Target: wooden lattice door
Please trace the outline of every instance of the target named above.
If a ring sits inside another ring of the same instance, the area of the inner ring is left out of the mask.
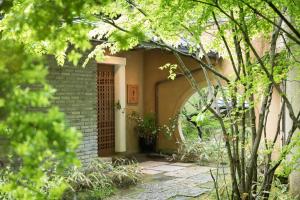
[[[98,156],[108,156],[114,153],[115,145],[115,124],[114,101],[114,67],[110,65],[104,65],[100,64],[102,65],[98,65],[98,74],[97,78],[98,94]]]

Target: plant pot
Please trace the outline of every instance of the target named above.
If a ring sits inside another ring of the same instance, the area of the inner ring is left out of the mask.
[[[142,137],[139,137],[139,143],[140,151],[143,153],[148,153],[153,152],[155,151],[156,143],[156,136],[146,136]]]

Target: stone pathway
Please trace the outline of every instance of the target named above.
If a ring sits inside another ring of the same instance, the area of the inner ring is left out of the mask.
[[[158,161],[148,161],[140,163],[144,175],[143,182],[133,187],[127,189],[121,190],[115,195],[108,199],[113,200],[179,200],[194,199],[199,197],[203,194],[213,189],[213,184],[212,179],[210,175],[210,169],[215,170],[214,168],[210,167],[199,166],[194,164],[188,163],[174,163]]]

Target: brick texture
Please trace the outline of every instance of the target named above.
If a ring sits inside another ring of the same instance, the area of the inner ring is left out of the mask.
[[[84,165],[92,160],[92,159],[97,157],[97,87],[96,82],[97,76],[96,72],[97,70],[95,61],[91,62],[84,68],[67,63],[62,67],[57,65],[55,59],[51,58],[49,60],[49,68],[48,81],[56,90],[55,97],[53,101],[53,104],[58,106],[62,112],[64,112],[66,116],[66,120],[68,125],[76,128],[81,131],[83,135],[81,143],[77,151],[78,156]]]

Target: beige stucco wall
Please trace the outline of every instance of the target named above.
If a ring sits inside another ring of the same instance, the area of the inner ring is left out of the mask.
[[[300,72],[299,68],[295,67],[289,72],[288,76],[288,80],[286,86],[286,92],[289,99],[291,103],[294,108],[294,113],[298,113],[300,109],[300,85],[299,78]],[[289,178],[290,184],[290,190],[293,195],[299,195],[299,200],[300,198],[300,170],[299,168],[295,171],[293,171]],[[288,132],[292,126],[292,121],[289,117],[289,115],[287,109],[286,110],[286,132]],[[296,146],[294,150],[292,151],[296,151],[296,148],[299,152],[299,146]],[[298,128],[295,132],[299,132]]]
[[[159,67],[167,63],[177,63],[175,56],[168,52],[156,49],[152,50],[134,50],[118,55],[127,58],[126,71],[126,84],[137,84],[139,87],[139,101],[138,105],[126,105],[127,114],[133,111],[136,111],[143,114],[155,112],[155,84],[160,81],[167,79],[168,75],[168,70],[160,70]],[[158,120],[161,125],[167,123],[170,117],[172,117],[176,114],[187,99],[195,92],[191,87],[185,77],[175,78],[175,81],[168,81],[158,85]],[[280,95],[274,89],[267,127],[267,135],[268,139],[272,139],[275,136],[276,128],[273,121],[277,121],[280,110]],[[167,138],[160,134],[158,141],[158,150],[175,150],[177,146],[176,142],[181,140],[178,132],[176,132],[172,138]],[[129,120],[127,120],[127,152],[138,152],[138,143],[136,135],[133,129],[135,125]],[[232,73],[231,63],[225,59],[217,62],[217,68],[227,75]],[[269,46],[264,43],[264,38],[257,38],[253,43],[255,47],[261,55],[265,53]],[[199,83],[201,87],[206,87],[206,82],[202,72],[199,71],[193,74],[195,78]],[[199,67],[197,63],[192,59],[186,57],[182,57],[185,63],[191,70]],[[256,111],[257,117],[259,112],[259,106],[257,106]],[[279,139],[278,147],[279,149],[281,143]]]
[[[176,63],[176,58],[170,53],[159,50],[150,50],[145,52],[144,59],[144,92],[145,90],[144,99],[144,113],[155,112],[155,86],[156,82],[161,81],[167,79],[168,75],[168,70],[160,70],[159,67],[164,65],[167,63]],[[178,105],[178,101],[182,97],[183,93],[191,88],[187,81],[183,78],[179,78],[169,82],[163,83],[158,86],[158,111],[157,115],[158,119],[160,125],[167,123],[169,118],[174,116],[179,110],[176,106]],[[177,146],[176,142],[181,140],[177,132],[170,138],[166,138],[162,133],[159,136],[157,146],[157,150],[168,151],[175,150]],[[184,58],[186,65],[190,67],[196,67],[197,65],[194,61]]]
[[[286,86],[286,94],[292,105],[294,109],[294,113],[298,113],[300,109],[300,82],[298,81],[300,72],[299,68],[294,67],[289,71]],[[267,138],[273,140],[276,133],[277,127],[278,118],[282,104],[281,98],[279,93],[274,89],[273,92],[272,99],[268,121],[266,126]],[[279,136],[275,147],[275,151],[272,156],[273,159],[278,159],[280,150],[282,146],[282,137],[283,131],[285,132],[287,137],[288,132],[292,126],[292,121],[289,117],[288,109],[285,109],[285,127],[281,127],[281,131]],[[293,171],[289,177],[290,191],[294,196],[298,196],[300,200],[300,170],[298,169]],[[253,42],[254,46],[260,55],[264,55],[270,47],[266,40],[262,37],[257,37]],[[282,49],[283,43],[280,38],[277,43],[277,47],[276,51],[278,52]],[[258,117],[259,111],[259,107],[260,106],[256,107],[256,113]],[[292,152],[296,150],[296,148],[300,148],[300,147],[296,147]],[[299,133],[299,130],[294,131]]]
[[[137,84],[139,87],[139,101],[138,105],[126,105],[127,114],[136,111],[142,114],[151,113],[155,113],[155,84],[160,81],[168,79],[168,70],[160,70],[159,67],[164,65],[167,63],[178,63],[174,55],[168,52],[156,49],[151,50],[133,50],[118,55],[127,59],[126,70],[126,84]],[[159,84],[158,89],[158,115],[157,115],[160,125],[167,123],[170,117],[172,117],[177,114],[184,103],[195,91],[191,87],[185,77],[175,78],[175,81],[169,81]],[[280,96],[275,89],[274,91],[267,126],[267,135],[268,139],[272,139],[275,136],[276,128],[273,121],[277,121],[280,110]],[[174,150],[177,148],[177,142],[182,140],[177,130],[177,132],[170,138],[165,138],[162,133],[159,136],[157,149],[165,151]],[[126,134],[127,152],[138,152],[138,140],[135,132],[134,131],[134,123],[127,119],[127,132]],[[219,70],[226,74],[233,74],[231,64],[228,60],[224,59],[218,61],[216,65]],[[259,38],[252,42],[260,54],[264,54],[268,48],[268,46],[264,44],[264,38]],[[193,74],[195,78],[199,83],[201,87],[205,87],[206,83],[203,72],[199,71]],[[194,69],[199,67],[197,63],[192,59],[183,56],[182,58],[188,68]],[[257,117],[259,112],[259,103],[256,109]],[[280,147],[280,141],[279,139],[278,148]]]
[[[281,98],[279,94],[275,88],[273,88],[273,91],[271,103],[269,110],[268,117],[265,130],[267,140],[273,141],[274,138],[277,130],[277,126],[278,118],[280,113],[281,105]],[[270,41],[266,39],[262,36],[258,36],[260,37],[255,38],[252,42],[253,47],[256,49],[257,53],[261,56],[265,55],[270,49],[270,44],[267,42]],[[257,100],[256,101],[255,109],[256,117],[256,124],[258,124],[259,117],[259,113],[261,108],[261,102],[264,97],[265,96],[259,96],[261,97],[256,96]],[[280,135],[279,135],[275,146],[275,150],[272,156],[274,160],[278,157],[282,142],[281,141],[282,134],[280,131]],[[262,139],[260,148],[264,148],[264,139]],[[254,55],[251,50],[251,58],[255,59]]]
[[[183,77],[179,77],[172,81],[167,81],[159,84],[158,89],[158,111],[157,115],[160,125],[167,124],[170,117],[174,117],[178,113],[185,102],[195,91],[191,87],[187,80]],[[160,70],[159,67],[164,65],[167,63],[178,64],[176,59],[174,55],[168,52],[159,50],[149,50],[144,52],[144,113],[155,112],[155,84],[159,81],[166,80],[168,76],[168,70]],[[177,129],[175,133],[171,138],[165,137],[161,132],[158,139],[157,150],[160,151],[168,152],[176,150],[178,145],[177,142],[182,140]],[[200,87],[206,87],[206,82],[202,71],[196,71],[193,75],[196,80],[200,85]],[[226,71],[226,73],[230,73],[232,71],[229,69],[230,65],[225,59],[223,62],[219,61],[218,62],[214,61],[219,70]],[[191,69],[199,68],[199,66],[195,60],[186,57],[182,57],[185,65]]]
[[[137,49],[113,55],[115,56],[126,59],[125,74],[126,84],[138,85],[139,89],[139,100],[137,105],[131,105],[126,102],[125,110],[127,115],[134,111],[142,114],[155,113],[155,86],[157,82],[168,79],[169,74],[168,70],[160,70],[159,68],[167,63],[178,64],[174,55],[169,52],[156,49],[151,50]],[[158,102],[157,100],[158,108],[157,118],[160,125],[167,124],[170,117],[174,117],[178,113],[185,102],[195,92],[184,76],[183,76],[172,81],[168,81],[158,85]],[[138,138],[134,128],[136,124],[127,118],[126,121],[126,152],[127,154],[139,152]],[[159,134],[157,146],[157,150],[167,152],[176,151],[178,145],[177,141],[182,141],[177,128],[175,134],[171,137],[165,137],[163,133]],[[226,60],[212,60],[216,67],[224,73],[232,73],[230,62]],[[200,70],[192,74],[201,87],[205,87],[206,83],[204,76],[201,70]],[[195,60],[187,57],[181,57],[188,68],[193,69],[199,68],[199,66]],[[209,74],[210,78],[214,84],[215,82],[209,72]]]
[[[271,104],[269,110],[269,115],[268,120],[266,126],[266,131],[267,139],[271,141],[273,141],[274,138],[277,131],[277,126],[279,118],[282,103],[281,101],[281,97],[276,89],[274,87],[273,91]],[[273,159],[277,159],[279,158],[279,154],[282,144],[282,126],[280,129],[280,134],[279,132],[278,138],[274,147],[276,149],[275,150],[272,156],[273,156]]]

